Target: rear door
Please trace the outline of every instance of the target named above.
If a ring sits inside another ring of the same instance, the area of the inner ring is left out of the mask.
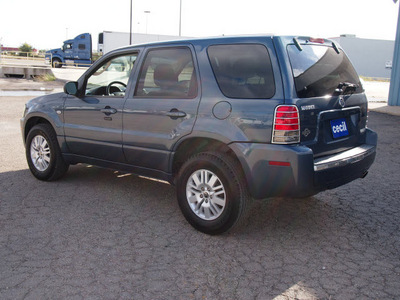
[[[312,149],[316,157],[340,152],[357,146],[365,142],[365,130],[367,118],[367,100],[359,78],[353,66],[342,49],[330,41],[320,39],[316,40],[310,39],[294,39],[292,43],[286,44],[286,50],[289,58],[294,84],[294,88],[292,97],[300,112],[301,138],[301,143],[306,145]]]
[[[200,92],[195,57],[193,49],[189,44],[171,47],[151,47],[146,49],[145,56],[137,80],[136,88],[128,98],[124,107],[123,149],[127,162],[133,165],[167,172],[170,155],[173,147],[178,140],[192,131],[200,98]]]

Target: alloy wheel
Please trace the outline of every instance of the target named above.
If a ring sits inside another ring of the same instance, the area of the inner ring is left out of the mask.
[[[41,135],[36,135],[32,140],[30,148],[30,153],[31,159],[33,164],[37,170],[42,172],[46,170],[49,166],[51,157],[49,156],[51,155],[50,148],[48,141]]]
[[[226,205],[226,192],[223,184],[217,175],[209,170],[202,169],[194,172],[189,178],[186,188],[186,194],[188,203],[192,211],[200,218],[207,221],[214,220],[222,214]]]

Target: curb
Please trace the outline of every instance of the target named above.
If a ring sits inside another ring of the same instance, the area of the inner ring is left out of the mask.
[[[380,107],[369,109],[369,111],[381,113],[383,113],[396,116],[400,116],[400,106],[391,106],[385,105]]]

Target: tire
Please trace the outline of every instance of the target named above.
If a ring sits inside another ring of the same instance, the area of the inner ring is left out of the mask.
[[[52,67],[55,68],[61,68],[62,66],[61,60],[57,58],[54,58],[52,61]]]
[[[196,229],[204,233],[214,235],[226,232],[232,228],[241,218],[244,213],[249,197],[247,185],[241,170],[232,158],[227,155],[216,152],[204,152],[196,154],[187,160],[182,166],[178,175],[177,186],[177,197],[180,208],[187,221]]]
[[[63,158],[58,144],[57,137],[51,125],[47,124],[38,124],[29,131],[26,141],[26,157],[31,172],[37,179],[45,181],[51,181],[56,180],[63,176],[67,172],[69,165]]]

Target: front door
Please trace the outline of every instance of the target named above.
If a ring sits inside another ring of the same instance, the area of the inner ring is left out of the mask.
[[[131,53],[120,56],[116,56],[106,61],[87,77],[85,88],[85,95],[81,98],[72,96],[68,96],[65,102],[64,117],[64,131],[67,144],[71,153],[77,155],[110,161],[120,162],[124,162],[124,158],[122,150],[122,111],[124,103],[126,99],[125,93],[126,93],[130,75],[137,57],[137,53]]]

